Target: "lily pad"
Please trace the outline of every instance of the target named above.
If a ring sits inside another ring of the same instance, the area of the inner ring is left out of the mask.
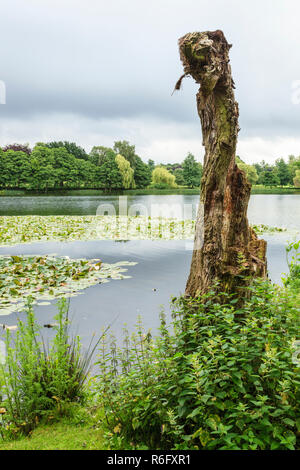
[[[122,279],[126,276],[122,274],[128,270],[124,266],[132,266],[137,263],[131,262],[121,262],[114,264],[109,264],[103,263],[98,259],[93,260],[79,259],[71,259],[67,257],[39,256],[2,256],[0,259],[0,315],[8,315],[13,312],[21,309],[24,305],[26,297],[31,296],[40,305],[49,305],[49,301],[63,296],[70,297],[79,294],[79,291],[96,284],[107,282],[112,279]]]
[[[195,226],[195,220],[190,219],[186,220],[181,220],[173,218],[136,216],[0,216],[0,246],[41,241],[70,241],[107,240],[125,241],[132,240],[190,240],[194,238]],[[270,227],[263,225],[252,226],[257,233],[269,233],[285,231],[285,229],[274,227]]]

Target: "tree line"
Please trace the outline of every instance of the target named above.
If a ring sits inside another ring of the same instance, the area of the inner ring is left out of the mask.
[[[182,163],[156,165],[150,158],[146,164],[136,153],[135,146],[126,141],[116,141],[112,148],[101,146],[94,146],[89,155],[83,148],[72,142],[53,141],[46,143],[39,142],[31,149],[28,145],[16,144],[10,144],[0,149],[0,189],[22,189],[46,192],[55,189],[101,189],[109,192],[113,190],[126,189],[141,189],[145,188],[164,189],[180,187],[196,188],[200,186],[203,169],[201,163],[197,162],[193,154],[189,153]],[[287,163],[283,158],[277,159],[274,165],[270,165],[263,161],[252,165],[246,164],[237,156],[237,165],[246,172],[249,181],[253,184],[258,184],[266,186],[291,186],[300,187],[300,157],[290,156]]]
[[[74,143],[63,141],[45,143],[39,142],[31,149],[29,145],[17,144],[10,144],[0,149],[0,189],[19,189],[34,190],[46,192],[53,189],[70,189],[74,188],[99,189],[108,191],[123,189],[139,189],[150,187],[159,189],[176,187],[182,185],[189,187],[199,187],[201,178],[202,166],[197,162],[192,154],[188,154],[182,165],[178,165],[174,172],[168,165],[155,166],[154,160],[149,160],[147,164],[136,154],[135,146],[126,141],[116,141],[112,148],[101,146],[94,146],[89,154],[81,147]]]
[[[143,162],[139,156],[135,154],[135,147],[125,142],[115,142],[114,148],[94,147],[89,155],[83,148],[74,143],[64,142],[37,143],[32,150],[28,145],[12,144],[0,149],[0,188],[25,189],[43,191],[54,189],[74,188],[103,189],[109,191],[116,189],[143,188],[148,186],[151,181],[151,173],[147,164]]]

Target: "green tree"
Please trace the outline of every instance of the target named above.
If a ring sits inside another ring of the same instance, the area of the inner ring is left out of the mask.
[[[112,151],[112,149],[104,146],[94,146],[91,151],[89,155],[90,162],[94,164],[95,165],[101,166],[101,165],[105,160],[105,156],[107,151],[110,150]]]
[[[54,167],[54,160],[52,150],[48,148],[43,146],[38,145],[34,147],[31,156],[31,169],[29,181],[29,188],[31,189],[42,190],[46,191],[50,188],[54,187],[56,182]]]
[[[237,156],[236,158],[236,162],[239,168],[245,172],[248,180],[251,184],[255,184],[258,180],[258,176],[256,168],[254,165],[249,165],[244,162]]]
[[[114,142],[114,145],[113,149],[116,154],[118,154],[122,155],[125,159],[129,161],[130,165],[133,169],[135,169],[136,157],[135,151],[135,147],[134,145],[130,145],[128,141],[124,140],[122,141],[118,141]]]
[[[185,159],[182,164],[184,180],[186,185],[192,188],[201,186],[200,185],[200,183],[202,174],[200,165],[197,162],[193,154],[189,153]]]
[[[185,185],[185,181],[183,169],[182,168],[179,168],[175,169],[173,174],[174,174],[176,180],[176,184],[180,186],[184,186]]]
[[[76,159],[72,154],[68,153],[66,147],[61,147],[57,148],[55,147],[51,149],[53,157],[53,163],[54,171],[56,182],[56,186],[61,187],[71,187],[76,185],[76,180],[78,179],[76,171],[77,170]]]
[[[134,175],[134,171],[131,167],[129,161],[125,159],[122,155],[118,154],[115,158],[117,164],[122,177],[123,188],[128,189],[134,188],[135,186]]]
[[[259,181],[260,175],[265,171],[268,166],[264,160],[259,163],[255,163],[253,166],[255,167],[258,177],[258,182],[260,185]]]
[[[102,188],[109,192],[110,192],[114,189],[119,189],[123,187],[123,183],[122,176],[119,170],[119,168],[116,162],[116,155],[113,150],[109,149],[105,154],[105,159],[99,169],[99,173],[98,174],[100,186]]]
[[[151,176],[152,174],[152,173],[155,167],[155,162],[151,159],[149,159],[147,163],[150,171]]]
[[[88,160],[89,156],[88,155],[84,149],[73,142],[63,141],[53,141],[45,144],[41,143],[36,145],[38,145],[47,146],[45,147],[52,148],[65,148],[69,154],[73,155],[75,158],[79,159]]]
[[[262,172],[259,178],[259,184],[262,184],[266,186],[278,186],[280,183],[280,181],[277,174],[276,168],[272,167],[268,167]]]
[[[284,186],[292,183],[292,179],[288,164],[285,162],[283,158],[281,158],[276,160],[277,176],[278,174],[279,181],[281,186]]]
[[[21,147],[17,144],[13,144],[6,146],[4,150],[0,148],[0,187],[17,188],[27,188],[31,175],[30,155],[29,148],[22,146],[28,151],[19,150],[15,150]]]
[[[0,187],[3,188],[6,186],[7,173],[6,166],[6,160],[5,151],[4,153],[1,147],[0,148]]]
[[[152,185],[153,187],[162,188],[168,188],[168,187],[172,188],[176,187],[175,178],[175,176],[170,173],[166,168],[159,166],[153,170],[152,175]]]
[[[151,172],[148,165],[144,163],[140,157],[136,156],[134,173],[134,177],[135,183],[137,188],[145,188],[150,184],[151,180]]]
[[[291,177],[291,181],[293,181],[293,179],[296,175],[296,171],[299,170],[300,170],[300,156],[298,157],[296,157],[292,155],[290,155],[288,165]]]
[[[99,168],[91,162],[77,159],[75,163],[76,163],[76,187],[80,187],[82,186],[90,188],[95,188],[99,186],[99,182],[98,173]]]
[[[8,183],[10,187],[19,188],[26,187],[26,183],[27,183],[30,176],[30,155],[22,151],[7,150],[5,153],[6,161],[6,172],[8,179]]]
[[[296,175],[293,180],[295,187],[300,188],[300,170],[296,170]]]

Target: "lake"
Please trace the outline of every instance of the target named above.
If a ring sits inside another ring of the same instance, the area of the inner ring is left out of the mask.
[[[37,243],[0,248],[0,254],[49,254],[66,255],[72,258],[100,258],[105,262],[110,263],[125,260],[139,263],[127,269],[131,279],[118,280],[88,288],[80,295],[70,299],[70,312],[74,325],[82,337],[83,343],[87,344],[93,332],[99,333],[102,328],[114,321],[112,329],[119,339],[124,323],[132,330],[138,315],[142,315],[145,326],[155,330],[158,325],[158,313],[163,307],[169,316],[169,302],[171,297],[183,293],[190,266],[192,251],[192,243],[183,241],[149,241],[140,240],[127,242],[99,241],[60,243],[55,242]],[[250,223],[288,228],[291,232],[263,236],[268,241],[268,265],[270,278],[276,283],[280,283],[282,274],[287,271],[285,248],[287,241],[292,240],[296,230],[300,231],[300,195],[251,195],[248,214]],[[118,214],[120,209],[118,196],[30,196],[26,197],[0,197],[0,215],[95,215],[99,209],[104,213],[113,209]],[[127,201],[121,200],[121,210],[124,210],[124,203],[135,211],[151,213],[161,210],[169,215],[195,215],[199,197],[187,195],[129,196]],[[36,306],[35,310],[40,323],[51,323],[55,309],[51,306]],[[8,325],[16,324],[17,317],[22,318],[23,314],[13,313],[0,319]]]

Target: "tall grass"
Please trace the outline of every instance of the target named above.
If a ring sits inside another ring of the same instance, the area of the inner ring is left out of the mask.
[[[97,346],[98,340],[93,346],[92,341],[86,351],[82,351],[80,340],[78,336],[71,336],[67,301],[63,298],[59,303],[59,311],[55,318],[54,333],[52,340],[46,342],[41,333],[34,314],[30,298],[26,310],[26,320],[18,322],[18,330],[14,336],[7,329],[5,338],[7,354],[5,363],[2,367],[2,413],[2,429],[17,435],[20,432],[29,433],[42,417],[53,415],[53,412],[63,415],[69,403],[84,403],[87,396],[86,384],[92,365],[93,354]]]

